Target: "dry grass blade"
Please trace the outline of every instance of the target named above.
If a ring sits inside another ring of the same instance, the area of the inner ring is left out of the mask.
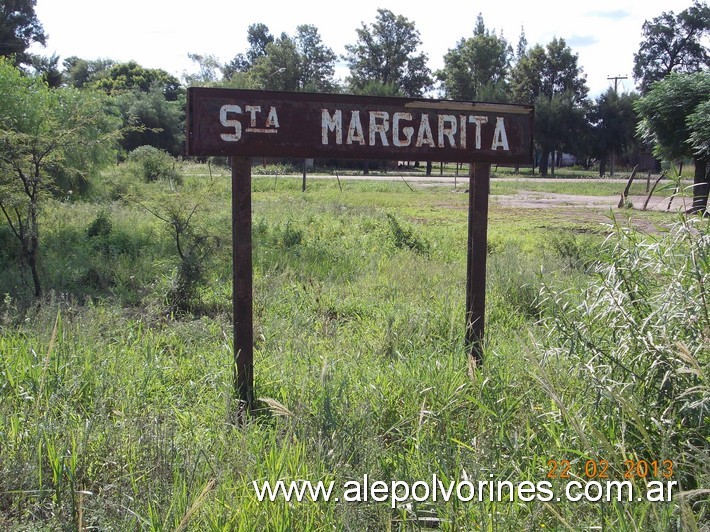
[[[260,401],[266,404],[274,415],[285,417],[294,417],[293,413],[284,405],[278,401],[274,399],[270,398],[259,398],[259,402]]]
[[[216,482],[215,479],[210,479],[201,492],[196,498],[191,506],[185,514],[178,526],[175,532],[180,532],[186,529],[187,526],[192,517],[200,508],[206,499],[209,492],[213,489]]]
[[[676,344],[678,348],[678,357],[690,367],[688,371],[692,372],[695,376],[701,377],[703,372],[697,360],[691,353],[688,347],[684,343],[679,341]]]

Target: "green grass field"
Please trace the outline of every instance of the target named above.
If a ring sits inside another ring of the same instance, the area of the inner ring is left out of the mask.
[[[710,323],[706,284],[710,275],[710,229],[707,221],[665,213],[618,210],[616,218],[543,209],[490,208],[488,256],[487,327],[484,367],[471,368],[464,344],[467,195],[449,185],[411,188],[404,182],[311,179],[303,194],[300,179],[268,174],[253,179],[255,387],[259,410],[245,426],[235,426],[232,381],[230,200],[228,170],[190,164],[180,185],[135,182],[118,167],[105,173],[90,200],[50,199],[42,213],[42,272],[47,294],[41,305],[30,304],[30,289],[8,229],[0,226],[0,408],[0,529],[22,530],[415,530],[432,525],[444,530],[702,530],[709,526],[710,430],[708,374]],[[463,482],[463,497],[436,501],[415,491],[403,501],[347,501],[343,489],[367,475],[371,482]],[[258,501],[253,481],[334,481],[332,501]],[[564,495],[565,484],[628,480],[635,493],[632,501],[568,501]],[[548,482],[553,496],[527,501],[524,493],[498,501],[465,490],[491,480],[515,484]],[[607,195],[606,186],[548,181],[524,185],[526,190]],[[677,481],[669,502],[644,499],[655,482]],[[178,257],[174,227],[160,218],[185,220],[194,211],[181,242],[189,260]],[[513,194],[520,183],[493,180],[492,194]]]

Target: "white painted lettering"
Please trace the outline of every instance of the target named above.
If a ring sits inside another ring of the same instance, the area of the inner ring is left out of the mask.
[[[335,110],[332,116],[327,109],[322,109],[322,145],[329,145],[329,140],[328,131],[335,131],[335,141],[337,145],[341,145],[343,140],[342,114],[342,110]]]
[[[467,119],[466,115],[459,115],[459,121],[460,139],[459,146],[461,149],[465,149],[467,145]]]
[[[488,121],[488,117],[484,116],[477,116],[469,116],[468,119],[469,123],[474,123],[476,127],[475,138],[475,149],[481,149],[481,128],[482,124],[486,124]]]
[[[220,123],[224,126],[234,128],[234,133],[224,133],[220,135],[223,141],[234,142],[239,141],[241,137],[241,124],[238,120],[230,119],[228,117],[228,113],[242,114],[241,106],[228,104],[229,105],[223,105],[220,109]]]
[[[360,119],[360,110],[352,110],[351,113],[351,119],[349,124],[347,137],[346,144],[352,144],[356,142],[364,146],[366,143],[362,126]]]
[[[444,149],[445,145],[444,139],[447,138],[451,147],[456,147],[455,135],[457,130],[457,123],[455,115],[438,115],[438,146]],[[448,127],[444,124],[449,123]]]
[[[436,147],[436,146],[431,129],[429,122],[429,118],[427,114],[422,114],[421,117],[419,129],[415,146],[417,147],[421,147],[426,144],[432,147]]]
[[[509,151],[509,147],[506,130],[505,131],[504,118],[502,117],[496,117],[496,125],[493,137],[493,140],[491,149],[496,150],[500,147],[502,147],[504,151]]]
[[[266,127],[268,128],[270,127],[279,128],[279,122],[277,113],[275,107],[271,106],[269,112],[266,123]]]
[[[412,120],[412,116],[411,113],[395,112],[392,119],[392,126],[393,144],[398,147],[406,147],[410,145],[412,137],[414,133],[414,128],[410,126],[403,127],[401,131],[405,136],[404,141],[400,136],[400,120]]]
[[[376,136],[378,133],[383,146],[389,146],[386,133],[389,129],[389,113],[380,111],[370,111],[369,116],[369,146],[376,146]],[[382,121],[378,124],[378,119]]]
[[[400,148],[418,148],[427,147],[445,149],[467,149],[470,140],[471,148],[481,151],[484,136],[487,144],[491,138],[491,150],[510,151],[505,121],[505,117],[497,116],[494,128],[492,119],[485,115],[451,114],[442,114],[380,111],[356,109],[346,110],[321,108],[321,144],[376,146],[392,146]],[[239,106],[224,106],[221,115],[222,125],[235,128],[235,133],[226,136],[232,139],[241,135],[241,127],[238,121],[228,119],[227,113],[241,113]],[[271,107],[265,129],[258,132],[271,133],[279,126],[275,107]],[[257,121],[260,110],[259,106],[245,106],[246,113],[250,114],[252,126]],[[436,132],[432,127],[431,120],[435,120]],[[349,118],[342,116],[349,112]],[[473,131],[468,130],[472,124]]]
[[[261,112],[261,106],[246,105],[245,107],[245,111],[251,115],[250,118],[250,126],[252,127],[256,127],[256,114],[257,112]]]

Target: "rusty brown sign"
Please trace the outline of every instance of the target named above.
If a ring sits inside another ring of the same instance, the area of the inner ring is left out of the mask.
[[[527,164],[532,158],[533,107],[529,106],[441,100],[259,91],[211,88],[189,88],[187,103],[187,154],[192,155],[220,155],[232,157],[232,196],[234,377],[236,395],[239,400],[238,418],[251,411],[254,402],[253,383],[253,326],[251,208],[251,156],[347,159],[423,160],[470,163],[466,301],[466,341],[476,365],[481,363],[484,334],[488,197],[491,164]]]
[[[471,163],[522,164],[531,163],[533,106],[443,100],[261,91],[213,88],[189,88],[187,111],[187,154],[192,155],[310,157],[356,159],[422,160]]]

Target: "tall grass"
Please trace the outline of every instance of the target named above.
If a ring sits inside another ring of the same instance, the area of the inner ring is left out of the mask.
[[[49,236],[45,267],[52,276],[56,295],[42,306],[24,310],[10,284],[0,309],[0,528],[34,529],[247,530],[405,530],[433,524],[444,530],[519,530],[603,527],[616,530],[699,529],[707,524],[707,339],[708,222],[690,220],[659,236],[639,235],[618,224],[604,232],[589,232],[589,223],[518,212],[492,212],[489,254],[487,349],[483,368],[470,368],[463,340],[466,220],[465,196],[447,189],[410,191],[404,184],[384,183],[311,183],[305,195],[294,185],[267,177],[254,179],[255,385],[261,409],[243,428],[231,425],[232,387],[230,249],[216,248],[208,263],[200,296],[202,311],[176,319],[160,304],[175,262],[170,233],[136,205],[120,201],[52,205],[44,216],[61,222]],[[669,503],[626,503],[406,501],[392,509],[388,503],[258,502],[251,481],[300,480],[344,482],[363,479],[417,481],[436,475],[443,480],[545,480],[550,458],[581,463],[588,457],[607,459],[618,474],[626,457],[673,459],[685,495]],[[202,223],[215,235],[229,239],[228,182],[215,181]],[[83,293],[80,280],[90,266],[115,281]],[[136,185],[144,196],[161,193],[156,182]],[[188,176],[182,186],[200,192],[202,184]]]
[[[541,360],[535,362],[537,379],[556,404],[554,432],[567,446],[588,449],[580,458],[602,456],[619,468],[626,460],[673,461],[675,472],[673,479],[679,482],[678,507],[665,517],[660,506],[649,504],[647,509],[624,510],[625,514],[634,517],[634,526],[643,529],[667,518],[669,525],[692,528],[708,523],[708,483],[710,476],[710,390],[708,386],[710,355],[710,308],[708,298],[708,283],[710,279],[710,233],[707,221],[696,219],[682,219],[665,232],[655,236],[641,235],[615,223],[603,258],[595,267],[593,277],[581,295],[581,301],[570,300],[568,292],[546,289],[544,303],[550,307],[544,321],[547,335],[540,343]],[[693,511],[699,516],[697,521],[688,517]],[[635,478],[640,483],[647,479]]]

